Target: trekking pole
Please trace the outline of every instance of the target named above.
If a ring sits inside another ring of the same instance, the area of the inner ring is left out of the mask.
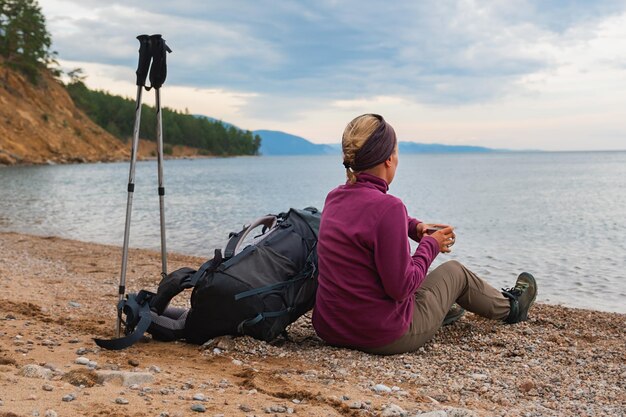
[[[160,34],[150,35],[150,40],[152,55],[152,65],[150,73],[150,81],[151,85],[155,90],[156,112],[157,120],[157,149],[158,171],[158,190],[160,210],[161,245],[162,271],[162,277],[167,276],[167,258],[164,207],[164,202],[165,190],[163,180],[163,143],[162,120],[160,93],[160,88],[163,84],[167,76],[166,57],[167,53],[172,52],[163,39]]]
[[[148,35],[140,35],[136,37],[140,42],[138,66],[136,71],[137,81],[136,79],[137,91],[135,120],[131,150],[131,154],[127,201],[126,214],[121,271],[119,289],[119,303],[124,299],[129,243],[129,237],[134,187],[135,169],[137,152],[138,148],[142,101],[142,92],[148,72],[151,60],[150,41]],[[121,311],[118,310],[118,314],[116,328],[116,332],[118,339],[121,335]]]

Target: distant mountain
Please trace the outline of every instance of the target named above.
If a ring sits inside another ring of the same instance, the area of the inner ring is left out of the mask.
[[[496,151],[495,149],[476,146],[454,145],[432,144],[427,144],[412,142],[399,142],[399,152],[404,154],[421,153],[487,153]]]
[[[325,144],[315,144],[304,138],[279,131],[261,130],[257,130],[252,133],[261,137],[261,144],[260,151],[261,155],[314,155],[341,154],[341,143]],[[412,142],[405,142],[401,141],[399,144],[399,150],[401,154],[431,153],[485,153],[498,151],[495,149],[477,146],[432,144],[427,144]]]
[[[466,146],[435,144],[427,144],[412,142],[400,141],[398,145],[400,154],[432,153],[484,153],[501,151],[503,150],[476,146]],[[328,144],[327,146],[333,149],[333,153],[341,153],[341,144]]]
[[[341,154],[341,143],[323,144],[316,144],[311,142],[305,138],[280,131],[268,130],[256,130],[251,133],[261,136],[260,154],[268,156],[271,155],[316,155]],[[428,144],[406,141],[400,141],[398,146],[401,154],[434,153],[486,153],[499,151],[503,150],[477,146],[459,145],[448,145],[432,143]],[[205,118],[212,121],[220,122],[226,127],[234,127],[238,129],[243,130],[238,127],[231,124],[211,117],[200,115],[195,116]]]
[[[257,130],[252,133],[261,137],[260,155],[315,155],[336,154],[337,150],[331,146],[324,144],[315,144],[301,137],[283,132],[279,131],[265,130]]]
[[[477,146],[457,145],[431,144],[424,144],[422,143],[399,141],[399,151],[404,154],[427,153],[483,153],[503,151],[504,150]],[[341,154],[342,150],[340,143],[328,143],[330,144],[316,145],[317,146],[324,146],[324,154]],[[260,148],[263,149],[263,142]],[[300,138],[301,139],[306,141],[306,139]]]

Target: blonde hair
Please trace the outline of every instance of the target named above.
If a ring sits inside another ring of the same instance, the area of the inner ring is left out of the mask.
[[[355,156],[358,151],[379,126],[381,122],[378,118],[371,114],[365,114],[355,118],[348,124],[344,130],[342,138],[342,148],[344,165],[353,165],[355,161]],[[356,176],[359,172],[347,167],[346,174],[348,181],[353,185],[356,181]]]

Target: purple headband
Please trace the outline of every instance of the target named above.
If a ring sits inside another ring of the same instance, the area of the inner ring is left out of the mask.
[[[344,161],[344,166],[358,172],[366,170],[375,166],[386,160],[392,155],[397,143],[396,135],[394,129],[385,121],[383,117],[377,114],[369,114],[375,117],[381,122],[377,128],[365,142],[361,148],[356,152],[353,164]]]

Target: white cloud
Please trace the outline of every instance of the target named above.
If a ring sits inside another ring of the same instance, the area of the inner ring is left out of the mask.
[[[200,88],[181,86],[166,86],[161,89],[161,105],[181,111],[187,110],[192,114],[207,115],[224,121],[231,122],[242,120],[241,128],[248,128],[242,117],[242,110],[251,99],[255,98],[258,94],[252,93],[238,92],[219,89]],[[125,67],[61,60],[60,65],[66,72],[75,68],[81,68],[88,75],[84,83],[90,88],[101,90],[135,100],[137,88],[134,82],[134,73]],[[142,102],[148,105],[155,106],[154,92],[142,90]]]
[[[133,38],[139,33],[161,32],[174,51],[169,59],[168,78],[163,92],[166,105],[220,118],[245,128],[282,129],[320,142],[336,139],[346,122],[359,113],[379,112],[392,122],[403,138],[429,142],[459,143],[516,148],[573,149],[594,148],[625,148],[626,127],[620,112],[626,105],[626,47],[626,4],[619,1],[578,2],[504,1],[487,2],[408,1],[380,4],[364,1],[244,2],[236,0],[227,3],[114,1],[106,4],[93,0],[41,0],[60,58],[77,62],[89,74],[88,84],[132,97],[138,43]]]
[[[336,108],[365,113],[368,108],[376,107],[377,108],[390,109],[398,106],[410,104],[408,101],[399,97],[387,96],[379,96],[369,99],[362,98],[347,100],[338,100],[330,104]]]

